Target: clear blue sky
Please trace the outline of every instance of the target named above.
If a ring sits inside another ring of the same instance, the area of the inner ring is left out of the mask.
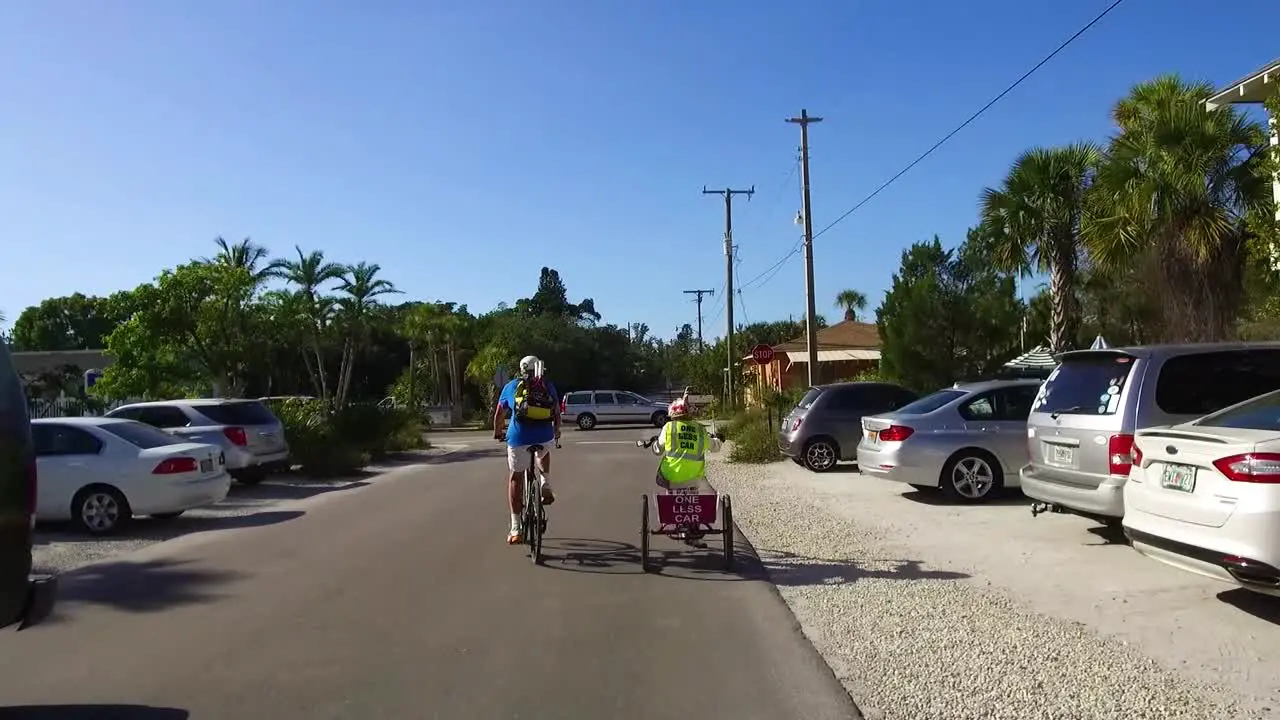
[[[318,247],[336,261],[374,261],[411,298],[455,300],[479,311],[533,292],[542,263],[559,269],[574,300],[591,296],[608,323],[645,322],[664,336],[695,316],[688,288],[716,288],[705,314],[723,327],[722,203],[701,187],[757,187],[754,200],[736,202],[735,235],[745,283],[791,249],[801,230],[792,223],[800,199],[793,167],[799,131],[782,120],[804,108],[826,119],[811,130],[814,221],[821,228],[884,181],[1106,6],[1110,1],[1030,2],[1023,0],[816,0],[788,3],[668,0],[307,1],[14,0],[0,4],[0,310],[12,321],[27,304],[73,291],[104,294],[149,280],[162,268],[214,251],[213,237],[252,238],[278,253]],[[1134,83],[1168,70],[1223,84],[1280,55],[1273,0],[1129,0],[931,158],[815,243],[818,310],[833,318],[832,299],[845,286],[860,289],[877,305],[906,245],[937,233],[954,245],[975,220],[980,189],[999,182],[1010,161],[1025,147],[1107,136],[1109,106]],[[750,321],[803,315],[803,268],[796,255],[774,277],[745,291],[737,318]]]

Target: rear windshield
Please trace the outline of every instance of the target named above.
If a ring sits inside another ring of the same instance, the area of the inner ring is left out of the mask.
[[[141,449],[147,449],[171,445],[180,444],[186,441],[161,430],[136,421],[121,421],[101,424],[101,429]]]
[[[809,390],[800,401],[797,406],[798,409],[807,409],[812,406],[818,397],[822,394],[823,389],[814,387],[816,388],[810,388]]]
[[[1119,410],[1121,393],[1133,366],[1133,358],[1127,355],[1106,354],[1066,360],[1053,371],[1042,386],[1031,412],[1067,415],[1113,415]]]
[[[1280,431],[1280,390],[1263,395],[1236,407],[1213,414],[1194,422],[1196,426]]]
[[[895,412],[903,414],[926,414],[938,409],[959,398],[968,394],[964,391],[953,389],[944,389],[918,399],[900,408]]]
[[[261,403],[254,401],[210,405],[202,405],[195,408],[198,412],[219,424],[230,425],[259,425],[274,424],[278,422],[275,416]]]

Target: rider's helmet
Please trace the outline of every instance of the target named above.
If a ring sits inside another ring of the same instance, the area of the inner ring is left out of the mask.
[[[675,399],[669,406],[668,415],[671,419],[683,418],[689,416],[689,406],[684,398],[683,397]]]
[[[528,355],[521,359],[519,363],[519,368],[522,375],[527,376],[536,374],[540,370],[541,362],[535,355]]]

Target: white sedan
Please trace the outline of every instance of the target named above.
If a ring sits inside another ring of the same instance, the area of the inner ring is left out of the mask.
[[[231,482],[221,450],[213,445],[191,442],[136,421],[95,417],[70,417],[32,420],[32,436],[37,455],[37,517],[43,521],[71,520],[88,533],[100,535],[110,534],[137,514],[170,519],[192,508],[215,504],[226,497]]]
[[[1133,468],[1124,487],[1124,530],[1137,552],[1178,568],[1214,578],[1263,594],[1280,596],[1280,390],[1248,400],[1191,422],[1139,431],[1135,436]]]

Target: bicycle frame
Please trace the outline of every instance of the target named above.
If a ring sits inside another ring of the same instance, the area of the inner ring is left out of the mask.
[[[528,448],[530,464],[525,472],[523,505],[524,511],[523,525],[525,542],[529,548],[529,554],[533,564],[540,564],[545,512],[542,501],[541,485],[538,479],[537,460],[537,452],[543,448],[539,445],[533,445]]]

